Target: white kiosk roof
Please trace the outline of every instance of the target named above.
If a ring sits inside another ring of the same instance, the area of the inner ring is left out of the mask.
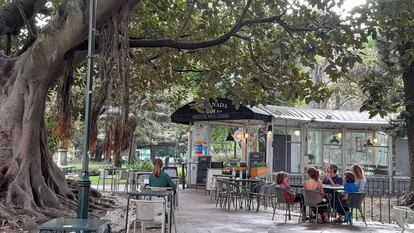
[[[261,105],[259,107],[266,111],[274,117],[273,122],[275,124],[300,125],[298,124],[309,123],[316,126],[324,125],[322,126],[327,127],[338,128],[340,127],[368,129],[369,128],[382,128],[390,126],[390,117],[381,118],[379,115],[369,119],[369,113],[367,112],[350,111],[338,110],[316,109],[307,108],[291,107],[268,105],[265,106]]]

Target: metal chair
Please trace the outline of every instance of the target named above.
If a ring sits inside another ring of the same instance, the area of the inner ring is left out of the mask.
[[[213,201],[212,200],[214,194],[215,200],[217,197],[217,186],[216,177],[214,176],[212,176],[211,181],[210,183],[207,183],[206,191],[209,190],[209,197],[210,195],[209,201]]]
[[[262,200],[264,209],[267,209],[269,201],[272,205],[272,207],[273,207],[275,203],[272,201],[276,199],[276,195],[274,192],[274,184],[272,183],[264,183],[266,184],[261,185],[259,189],[259,191],[257,195],[257,207],[256,212],[258,212],[259,211],[260,203]]]
[[[249,188],[250,189],[246,191],[246,202],[248,210],[250,211],[253,206],[253,210],[254,208],[254,200],[258,200],[260,195],[260,190],[265,183],[261,181],[253,183],[252,183]]]
[[[135,174],[134,170],[129,169],[128,171],[127,169],[127,176],[126,183],[124,188],[124,192],[135,191],[136,191],[136,172]]]
[[[285,223],[287,223],[287,217],[289,214],[289,221],[290,219],[290,207],[299,203],[301,202],[299,201],[291,202],[287,202],[286,200],[285,193],[290,191],[278,185],[273,188],[275,188],[276,196],[277,203],[282,204],[284,204],[286,207],[285,219]],[[274,204],[272,222],[274,219],[276,204],[275,206]],[[299,223],[300,221],[301,216],[302,212],[299,217]]]
[[[66,174],[65,175],[65,176],[67,179],[78,180],[81,175],[82,169],[70,169],[70,171]]]
[[[172,208],[172,212],[171,210],[172,215],[170,216],[168,216],[169,221],[173,221],[171,222],[174,223],[175,232],[177,232],[176,228],[175,211],[175,202],[176,198],[175,197],[176,193],[174,193],[172,197],[172,206],[167,203],[166,208],[167,213],[170,213],[170,208]],[[172,191],[172,188],[170,187],[161,187],[151,186],[147,186],[144,188],[149,189],[155,191]]]
[[[141,223],[141,233],[145,233],[145,227],[146,223],[149,222],[155,221],[155,217],[157,216],[161,216],[162,227],[161,228],[161,232],[165,232],[166,225],[165,222],[165,214],[167,210],[166,207],[166,203],[165,201],[161,199],[156,199],[158,200],[131,200],[131,202],[135,204],[136,211],[135,212],[136,216],[134,220],[133,219],[134,227],[134,233],[136,232],[136,221],[140,221]],[[128,227],[127,231],[129,232],[129,225],[129,223],[127,227]],[[162,209],[158,207],[162,205]]]
[[[404,232],[407,230],[410,232],[414,232],[414,229],[412,224],[408,224],[407,222],[407,218],[409,217],[413,217],[411,216],[414,215],[414,212],[410,207],[406,206],[393,206],[393,209],[396,210],[397,214],[397,224],[402,228],[402,232]]]
[[[230,209],[231,202],[233,205],[237,211],[237,202],[240,197],[241,197],[241,192],[240,194],[239,188],[236,184],[228,181],[223,181],[224,186],[226,191],[226,196],[227,196],[226,200],[227,200],[228,209]]]
[[[149,181],[150,175],[148,175],[142,174],[137,177],[137,179],[138,179],[136,183],[137,183],[137,188],[138,190],[142,190],[145,186],[149,184]]]
[[[108,179],[111,180],[111,190],[113,186],[113,180],[114,176],[113,175],[109,175],[109,170],[105,169],[106,168],[102,168],[100,169],[99,170],[99,176],[97,184],[97,189],[98,189],[100,181],[102,180],[100,179],[104,180],[102,182],[103,187],[103,191],[105,191],[105,184],[107,183],[104,181]]]
[[[171,177],[178,177],[177,167],[165,167],[164,166],[163,171]]]
[[[216,207],[217,207],[220,202],[220,208],[224,207],[223,206],[223,202],[225,203],[226,198],[227,200],[227,195],[226,191],[224,187],[224,181],[221,179],[217,179],[216,182],[217,186],[217,190]]]
[[[120,186],[121,181],[125,181],[126,184],[129,177],[127,176],[129,175],[127,170],[115,170],[115,175],[114,173],[115,178],[114,176],[115,182],[114,180],[115,185],[114,189],[117,190],[119,189],[119,184]]]
[[[322,207],[326,207],[328,212],[330,212],[330,202],[329,197],[325,194],[321,192],[313,190],[306,190],[306,189],[302,191],[304,198],[304,206],[309,206],[311,210],[312,208],[316,209],[316,219],[315,224],[317,224],[318,216],[319,209]],[[327,200],[325,201],[327,202],[323,203],[323,199]],[[331,214],[328,214],[328,218],[330,215]]]
[[[361,216],[366,226],[367,226],[365,216],[362,210],[362,204],[366,194],[363,192],[353,192],[355,193],[350,193],[348,194],[347,205],[349,208],[348,214],[350,210],[352,214],[352,209],[356,209],[360,211]],[[352,219],[349,219],[349,222],[351,226],[352,224]]]

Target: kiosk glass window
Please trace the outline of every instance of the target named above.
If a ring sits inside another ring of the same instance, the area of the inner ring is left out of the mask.
[[[342,134],[340,130],[328,129],[324,130],[318,129],[308,129],[308,154],[307,156],[308,166],[314,166],[321,170],[325,170],[328,164],[333,163],[337,165],[339,172],[343,172],[344,170],[342,166]]]
[[[300,132],[300,128],[295,128],[275,127],[273,130],[273,171],[284,171],[292,173],[300,173],[300,159],[301,151]]]
[[[357,164],[363,167],[367,175],[387,175],[388,167],[388,136],[386,133],[379,131],[378,132],[372,131],[348,131],[346,137],[346,142],[348,146],[345,151],[345,160],[347,169],[349,169],[353,164]]]

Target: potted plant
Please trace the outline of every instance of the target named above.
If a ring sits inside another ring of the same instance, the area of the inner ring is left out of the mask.
[[[309,157],[308,158],[309,164],[313,164],[315,159],[315,155],[311,154],[306,154],[305,156]]]

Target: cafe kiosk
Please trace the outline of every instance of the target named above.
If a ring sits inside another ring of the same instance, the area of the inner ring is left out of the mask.
[[[211,167],[211,155],[210,134],[212,125],[226,125],[234,127],[236,126],[240,129],[233,133],[235,140],[239,140],[241,147],[240,163],[248,164],[250,152],[257,152],[256,147],[251,146],[252,139],[256,137],[258,127],[263,128],[267,130],[271,124],[271,115],[259,108],[255,107],[249,107],[242,105],[236,105],[231,101],[227,99],[218,98],[216,99],[210,99],[206,109],[199,111],[194,108],[195,103],[190,103],[185,105],[174,112],[171,117],[171,122],[189,125],[188,138],[187,171],[187,186],[194,186],[205,185],[209,183],[208,172]],[[261,151],[265,158],[261,165],[266,164],[266,157],[271,155],[272,151],[271,146],[271,132],[266,139],[266,151]],[[239,174],[246,173],[245,177],[249,176],[249,167],[244,167],[240,166],[232,166],[230,169],[239,170]],[[221,168],[216,168],[215,171],[210,171],[211,175],[221,173]]]

